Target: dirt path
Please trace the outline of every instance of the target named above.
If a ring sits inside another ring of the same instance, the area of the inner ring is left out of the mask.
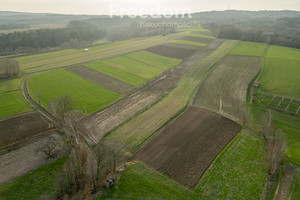
[[[104,110],[89,117],[84,120],[83,123],[87,130],[94,135],[95,139],[98,141],[109,131],[121,124],[152,103],[164,92],[177,82],[181,77],[189,68],[197,63],[202,59],[208,55],[215,50],[205,48],[198,51],[192,56],[185,60],[177,66],[161,74],[158,78],[151,82],[146,86],[136,92]],[[223,42],[216,40],[217,45],[215,45],[216,48],[222,44]]]

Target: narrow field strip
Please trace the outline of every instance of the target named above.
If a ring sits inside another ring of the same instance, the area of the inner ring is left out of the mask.
[[[125,95],[126,94],[127,94],[135,88],[133,86],[114,78],[106,75],[94,70],[84,66],[79,65],[77,66],[67,68],[67,70],[83,78],[101,86],[107,89],[117,93]]]
[[[206,38],[215,39],[215,37],[209,35],[201,34],[204,32],[197,32],[195,33],[191,33],[186,35],[186,36],[195,37]]]
[[[76,108],[91,113],[101,109],[109,105],[122,97],[122,96],[93,83],[77,76],[74,74],[63,69],[54,70],[33,75],[28,78],[27,83],[28,91],[32,99],[39,103],[45,108],[47,108],[49,101],[57,98],[63,95],[69,95],[76,103]]]
[[[185,36],[179,40],[184,40],[193,42],[204,43],[206,44],[209,43],[215,39],[213,38],[202,37],[188,36]]]
[[[184,40],[172,40],[171,42],[173,43],[187,45],[195,46],[204,47],[208,44],[204,43],[196,42]]]
[[[194,48],[187,49],[189,48],[183,48],[171,46],[165,45],[156,45],[158,46],[151,47],[147,49],[146,50],[146,51],[158,54],[163,56],[175,58],[180,59],[184,59],[191,55],[198,50]]]
[[[246,129],[243,129],[219,155],[211,165],[209,169],[205,173],[196,187],[195,191],[198,195],[199,199],[265,199],[266,186],[268,173],[268,164],[265,157],[266,153],[264,138],[259,134]]]
[[[94,70],[107,75],[134,86],[138,87],[143,83],[147,81],[147,79],[141,77],[119,69],[109,65],[103,63],[99,61],[95,61],[97,62],[88,63],[84,65]]]
[[[140,52],[129,53],[131,54],[126,54],[125,56],[138,61],[152,66],[161,70],[165,70],[173,67],[179,64],[182,60],[180,59],[172,58],[163,56],[149,52],[145,51],[138,51]]]
[[[101,62],[107,65],[109,65],[126,72],[142,77],[146,79],[151,79],[160,74],[161,72],[161,70],[152,66],[148,64],[143,63],[132,59],[125,56],[120,56],[114,58],[103,60]]]

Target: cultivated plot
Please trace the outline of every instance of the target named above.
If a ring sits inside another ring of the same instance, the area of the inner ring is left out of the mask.
[[[259,69],[261,60],[260,57],[243,56],[231,55],[227,55],[215,68],[212,72],[210,72],[199,89],[196,99],[194,104],[198,106],[207,108],[225,115],[238,121],[243,122],[246,118],[246,98],[248,86],[249,83],[257,73]]]
[[[138,51],[140,52],[136,52],[124,55],[127,57],[140,62],[150,65],[161,70],[165,70],[173,67],[179,64],[182,60],[180,59],[172,58],[163,56],[149,52],[145,51]]]
[[[1,121],[0,122],[0,148],[20,141],[33,136],[44,132],[50,129],[51,127],[47,119],[43,117],[43,116],[36,112],[32,112],[34,113],[30,113],[22,115],[12,118]]]
[[[107,65],[109,65],[118,69],[141,77],[147,79],[151,79],[155,77],[157,75],[161,73],[161,70],[158,68],[151,66],[151,65],[134,60],[125,56],[118,56],[120,57],[115,57],[110,59],[102,60],[101,62]]]
[[[76,108],[91,113],[101,109],[111,104],[121,98],[122,96],[118,94],[104,88],[96,84],[82,78],[74,74],[63,69],[59,69],[41,73],[30,76],[27,81],[27,85],[28,91],[32,99],[39,103],[45,108],[47,108],[49,101],[56,99],[61,96],[66,95],[70,96],[76,103]]]
[[[135,157],[155,169],[175,180],[181,184],[190,188],[194,188],[205,171],[216,157],[222,150],[235,136],[241,129],[240,125],[226,118],[211,112],[207,110],[191,107],[182,115],[172,123],[166,127],[164,131],[154,138],[143,148],[137,153]]]
[[[88,63],[84,65],[94,70],[107,75],[114,78],[131,85],[138,87],[142,84],[148,80],[144,78],[133,74],[125,71],[103,63],[99,61],[95,61],[97,62]]]
[[[248,129],[245,129],[240,132],[224,150],[220,153],[200,180],[195,189],[199,199],[265,199],[266,188],[268,173],[268,165],[266,157],[266,153],[265,142],[263,136]]]
[[[74,73],[79,76],[86,79],[103,87],[114,92],[125,95],[126,94],[127,94],[134,89],[134,86],[131,85],[114,78],[106,75],[94,70],[84,66],[78,65],[77,66],[71,67],[70,66],[67,70]]]
[[[233,49],[229,53],[229,54],[240,55],[257,56],[263,56],[265,51],[267,47],[267,44],[263,43],[248,42],[244,41],[240,41],[238,45]]]
[[[186,48],[174,47],[166,45],[159,45],[157,46],[151,47],[145,50],[147,51],[158,54],[164,56],[181,59],[184,59],[193,54],[196,50],[193,48],[190,49]]]
[[[10,92],[1,93],[0,96],[0,118],[6,117],[12,115],[21,113],[26,112],[32,110],[32,108],[27,102],[23,96],[21,91],[12,91]]]
[[[184,45],[188,45],[194,47],[194,46],[199,47],[204,47],[208,44],[204,43],[197,42],[185,40],[172,40],[171,43]]]
[[[213,40],[215,39],[213,38],[207,37],[203,37],[191,35],[189,36],[185,36],[182,38],[180,39],[183,40],[194,42],[205,43],[209,43]]]

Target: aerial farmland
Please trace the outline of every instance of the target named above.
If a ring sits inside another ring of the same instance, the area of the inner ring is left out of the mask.
[[[300,17],[300,12],[268,11],[227,11],[194,13],[191,22],[194,26],[180,27],[143,27],[140,23],[150,19],[113,17],[109,18],[91,15],[21,14],[0,11],[11,23],[5,25],[0,35],[0,44],[5,44],[7,48],[0,48],[0,200],[30,199],[173,199],[300,199],[300,53],[296,25],[292,22]],[[284,24],[290,19],[288,32],[278,30],[277,24]],[[272,19],[271,26],[265,27],[266,15]],[[31,25],[17,23],[10,15]],[[53,20],[53,16],[62,21],[53,24]],[[254,26],[251,20],[258,20],[259,26]],[[170,23],[183,22],[171,18]]]

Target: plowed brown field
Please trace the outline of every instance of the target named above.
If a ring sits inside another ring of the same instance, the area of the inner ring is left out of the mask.
[[[242,128],[239,124],[229,119],[204,109],[202,109],[195,107],[190,107],[186,112],[165,128],[165,130],[153,139],[135,155],[136,158],[142,161],[151,167],[170,177],[186,187],[194,188],[203,174],[216,157],[222,150],[236,135]]]
[[[197,50],[194,48],[189,48],[191,49],[166,45],[160,45],[152,47],[145,49],[150,52],[158,54],[164,56],[171,57],[175,58],[184,59],[194,53]]]
[[[47,119],[38,113],[37,112],[33,112],[33,113],[26,114],[12,118],[1,121],[0,122],[0,148],[20,141],[46,131],[52,128]]]

